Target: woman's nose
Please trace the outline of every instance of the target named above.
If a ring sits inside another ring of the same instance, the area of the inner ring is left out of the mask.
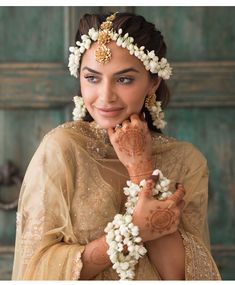
[[[113,102],[116,101],[117,97],[115,90],[113,87],[111,83],[104,83],[102,86],[101,90],[100,88],[100,98],[102,102],[107,103]]]

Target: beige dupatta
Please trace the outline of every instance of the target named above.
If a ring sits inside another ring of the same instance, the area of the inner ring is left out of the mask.
[[[68,122],[51,131],[45,136],[33,157],[27,169],[20,194],[17,216],[17,227],[14,262],[12,278],[16,280],[74,280],[79,279],[82,266],[81,256],[86,244],[104,234],[104,229],[108,222],[112,220],[115,214],[123,211],[123,188],[128,178],[126,170],[117,158],[105,131],[97,128],[94,123],[78,122]],[[187,142],[183,142],[158,134],[153,134],[153,157],[155,166],[163,171],[164,175],[171,179],[171,188],[174,189],[174,184],[179,181],[183,183],[186,190],[185,203],[180,229],[186,253],[185,272],[186,279],[193,280],[204,280],[221,279],[218,270],[210,253],[207,219],[207,191],[208,177],[206,160],[196,148]],[[136,268],[136,280],[156,280],[161,278],[146,254]],[[99,280],[114,280],[119,278],[111,266],[93,278]]]

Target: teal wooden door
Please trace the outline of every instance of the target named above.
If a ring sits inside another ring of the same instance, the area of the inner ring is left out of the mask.
[[[72,44],[79,18],[84,12],[121,11],[129,10],[141,14],[154,23],[162,30],[168,44],[168,58],[174,68],[174,78],[169,82],[172,93],[172,100],[166,113],[168,124],[165,133],[192,142],[207,156],[210,173],[209,194],[209,221],[213,254],[220,268],[223,279],[235,279],[234,267],[235,261],[235,252],[234,207],[235,201],[234,160],[235,83],[234,79],[235,71],[235,7],[69,7],[0,7],[0,146],[0,167],[6,164],[8,160],[12,161],[19,170],[19,175],[23,176],[30,160],[39,143],[46,132],[64,121],[71,120],[72,98],[76,93],[78,82],[69,76],[67,69],[68,46]],[[15,235],[15,209],[9,210],[0,209],[0,279],[10,279]],[[0,186],[0,201],[6,204],[17,198],[19,187],[12,182],[11,186]]]
[[[136,7],[135,11],[156,24],[163,33],[168,44],[168,60],[173,63],[174,71],[173,79],[169,83],[172,94],[172,99],[166,114],[168,125],[165,132],[180,139],[189,141],[196,145],[206,157],[208,161],[210,179],[209,184],[209,203],[208,213],[212,247],[212,252],[220,270],[223,279],[235,279],[235,214],[235,132],[235,22],[235,7]]]
[[[61,7],[0,7],[0,132],[0,166],[3,174],[3,165],[6,169],[8,159],[18,168],[18,176],[23,176],[30,160],[45,133],[59,124],[70,119],[72,97],[76,91],[76,82],[70,79],[67,69],[67,61],[64,60],[68,43],[66,40],[69,34],[69,16],[68,9]],[[11,275],[15,236],[15,227],[16,209],[5,210],[1,206],[0,211],[0,279],[10,279]],[[5,177],[0,186],[0,201],[3,206],[15,200],[19,192],[20,185],[13,180],[14,175],[4,173]],[[10,185],[6,185],[7,178],[11,181]]]

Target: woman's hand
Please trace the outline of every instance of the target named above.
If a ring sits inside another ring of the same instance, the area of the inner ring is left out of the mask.
[[[119,159],[124,165],[127,169],[133,182],[139,183],[142,179],[148,177],[152,173],[153,169],[151,157],[152,153],[152,144],[151,135],[148,128],[147,123],[144,119],[140,119],[139,115],[135,114],[130,116],[130,120],[124,120],[121,126],[114,129],[110,128],[108,131],[109,137]]]
[[[152,195],[152,189],[154,185],[154,181],[152,179],[148,179],[144,187],[139,194],[137,203],[133,213],[133,223],[139,227],[140,232],[140,236],[144,242],[160,238],[161,237],[173,233],[177,231],[181,216],[181,211],[184,205],[183,198],[185,194],[185,191],[182,184],[178,184],[175,192],[164,201],[160,201],[155,199]]]

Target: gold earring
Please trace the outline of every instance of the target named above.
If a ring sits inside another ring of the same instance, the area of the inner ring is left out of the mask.
[[[154,93],[152,94],[147,96],[145,102],[145,106],[148,110],[151,116],[152,120],[154,126],[159,129],[163,129],[166,125],[167,124],[166,121],[162,120],[164,119],[164,113],[162,110],[161,105],[161,101],[156,101],[156,94]]]
[[[156,95],[157,94],[153,93],[152,94],[147,96],[145,100],[145,107],[149,109],[150,108],[156,104]]]

